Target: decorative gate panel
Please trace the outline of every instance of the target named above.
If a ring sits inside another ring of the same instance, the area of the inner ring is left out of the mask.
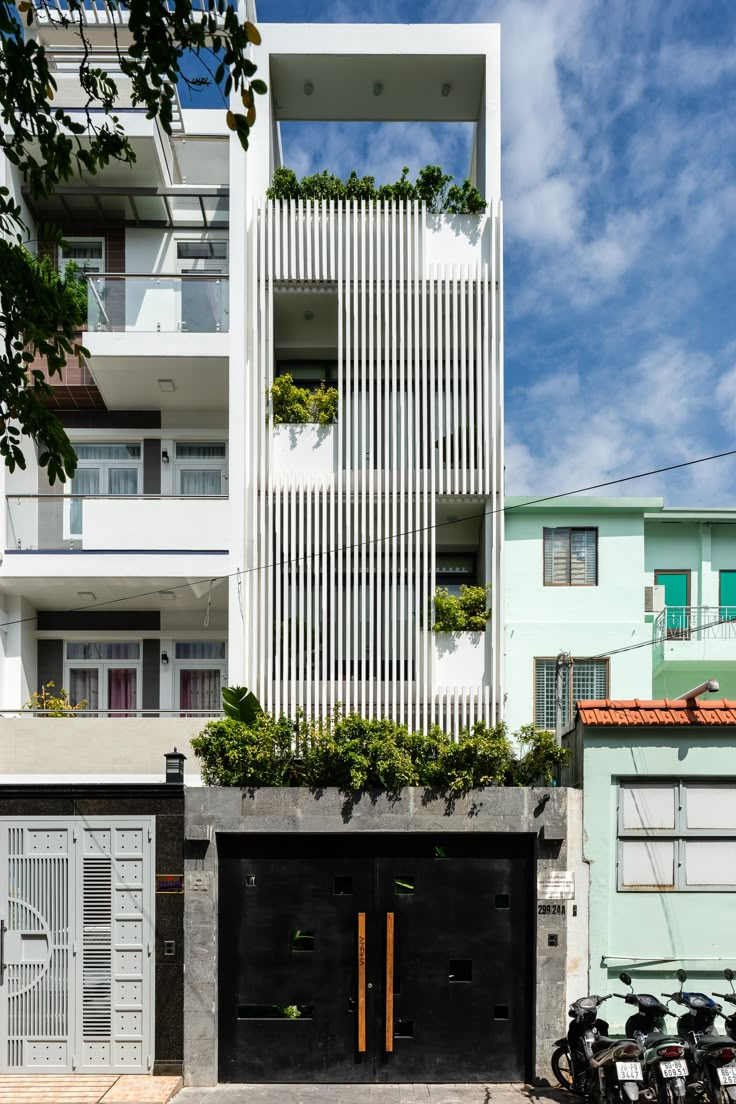
[[[0,819],[0,1072],[49,1071],[145,1072],[152,1064],[152,927],[153,923],[152,818],[121,819],[113,823],[95,818],[52,818],[42,821]]]

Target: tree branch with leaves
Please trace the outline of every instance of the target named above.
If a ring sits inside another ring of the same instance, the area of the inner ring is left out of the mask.
[[[133,164],[136,158],[119,113],[120,91],[114,78],[96,63],[85,0],[62,0],[63,7],[46,0],[20,0],[19,5],[0,0],[0,152],[17,171],[32,200],[49,199],[59,185],[73,178],[93,176],[112,162]],[[50,483],[73,475],[77,457],[59,420],[46,404],[56,376],[60,380],[68,358],[86,355],[73,335],[81,320],[73,292],[50,266],[37,261],[19,203],[8,188],[0,188],[0,321],[4,333],[0,348],[0,454],[9,468],[26,467],[21,437],[30,437],[39,448],[39,463],[47,468]],[[260,35],[253,23],[239,19],[237,7],[225,0],[169,0],[152,4],[147,0],[104,0],[104,15],[113,32],[114,51],[120,73],[128,83],[132,106],[145,109],[147,119],[156,119],[164,132],[171,135],[179,81],[196,88],[214,83],[220,86],[225,104],[233,93],[239,95],[243,111],[226,110],[227,124],[247,150],[250,131],[256,120],[255,95],[266,93],[266,84],[254,76],[257,70],[250,47],[260,43]],[[77,40],[81,48],[77,76],[87,99],[80,113],[55,104],[57,84],[46,48],[33,32],[37,27],[62,29]],[[36,227],[37,236],[57,246],[64,242],[60,227]],[[203,74],[192,77],[184,72],[186,59],[198,58]],[[30,367],[38,356],[46,358],[47,372]]]

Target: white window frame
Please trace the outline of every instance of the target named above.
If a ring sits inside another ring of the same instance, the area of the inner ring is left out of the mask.
[[[733,883],[705,884],[687,884],[687,843],[694,840],[720,842],[736,839],[736,829],[714,828],[690,828],[687,824],[687,799],[688,787],[711,787],[723,789],[733,784],[736,798],[736,783],[732,779],[691,777],[686,779],[665,779],[640,776],[632,779],[619,779],[617,790],[617,825],[616,876],[617,892],[640,893],[654,892],[667,893],[734,892],[736,888],[736,876]],[[672,840],[674,865],[674,884],[670,886],[636,886],[624,884],[624,847],[628,840]],[[623,793],[626,788],[640,788],[645,786],[649,788],[660,787],[673,790],[675,819],[673,828],[647,828],[633,829],[624,827],[624,806]]]
[[[82,262],[76,258],[64,255],[64,249],[60,245],[58,249],[57,264],[59,275],[63,277],[67,264],[73,260],[84,273],[105,273],[105,237],[91,236],[84,236],[67,237],[65,241],[69,246],[85,244],[101,244],[101,254],[99,262],[95,259],[87,259]]]
[[[87,639],[89,640],[64,640],[64,686],[71,687],[71,669],[98,669],[99,702],[97,707],[93,709],[88,706],[87,710],[80,711],[81,715],[87,712],[98,716],[108,712],[108,693],[107,674],[110,669],[136,669],[136,699],[134,708],[131,712],[141,711],[142,689],[142,661],[143,649],[141,640],[131,640],[111,641]],[[110,644],[134,644],[138,646],[138,659],[68,659],[68,645],[101,645]]]
[[[221,677],[221,689],[226,685],[227,673],[227,642],[222,640],[195,641],[191,640],[175,640],[173,644],[173,666],[174,684],[173,688],[174,708],[178,711],[182,711],[180,696],[181,685],[180,672],[190,670],[219,670]],[[212,658],[177,658],[176,653],[177,644],[188,644],[190,643],[201,643],[224,644],[225,657],[220,659]]]
[[[219,495],[207,496],[203,497],[226,497],[228,493],[228,451],[227,442],[220,440],[180,440],[173,441],[173,465],[174,495],[179,496],[184,495],[180,488],[180,474],[185,471],[210,470],[219,470],[221,474],[221,490]],[[191,447],[197,447],[224,446],[224,456],[211,458],[178,458],[177,453],[179,445]]]
[[[98,470],[100,474],[99,483],[100,489],[96,497],[125,497],[112,494],[107,490],[109,479],[109,471],[118,467],[135,468],[137,473],[135,495],[141,495],[143,469],[143,445],[141,441],[130,440],[120,441],[93,441],[84,439],[71,442],[74,446],[88,446],[97,447],[106,446],[119,447],[136,446],[140,449],[138,458],[82,459],[78,461],[77,470]],[[72,499],[76,497],[73,492],[70,479],[69,489],[64,499],[63,535],[65,540],[83,539],[83,520],[81,532],[73,532],[71,515]],[[82,516],[85,508],[82,507]]]

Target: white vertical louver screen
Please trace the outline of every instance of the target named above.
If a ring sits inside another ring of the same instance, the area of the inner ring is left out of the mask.
[[[83,869],[82,1008],[82,1030],[84,1040],[109,1040],[112,1028],[112,867],[110,857],[84,857]]]

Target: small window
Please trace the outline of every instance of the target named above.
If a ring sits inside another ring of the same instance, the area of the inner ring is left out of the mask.
[[[607,659],[597,660],[582,658],[574,658],[572,664],[564,669],[561,682],[561,702],[563,722],[566,726],[571,722],[573,703],[578,700],[600,700],[608,697],[609,668]],[[535,686],[534,719],[536,728],[552,730],[556,729],[557,701],[557,659],[534,659],[534,682]]]
[[[58,266],[60,275],[63,275],[67,266],[70,262],[75,264],[80,274],[104,272],[105,265],[104,261],[105,243],[103,238],[86,239],[76,238],[68,238],[59,250]]]
[[[225,659],[226,647],[225,642],[213,641],[197,641],[193,642],[175,642],[175,659],[202,660]]]
[[[204,240],[202,241],[177,241],[177,260],[227,259],[227,241],[216,241]]]
[[[625,785],[621,787],[621,826],[626,831],[645,831],[675,829],[676,786],[670,785]]]
[[[109,642],[90,643],[82,642],[68,642],[66,646],[67,659],[72,660],[103,661],[128,660],[138,660],[140,656],[140,642],[123,642],[119,643]]]
[[[186,443],[176,442],[176,456],[177,460],[186,459],[194,459],[198,460],[207,459],[223,459],[226,455],[226,445],[224,442],[212,443]]]
[[[598,528],[543,527],[543,540],[544,586],[595,586],[598,582],[597,547],[598,541]]]

